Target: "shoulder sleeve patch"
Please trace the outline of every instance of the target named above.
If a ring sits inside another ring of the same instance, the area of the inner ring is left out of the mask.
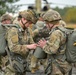
[[[18,43],[18,30],[15,28],[11,28],[13,29],[10,29],[9,33],[10,39],[11,39],[12,43]]]

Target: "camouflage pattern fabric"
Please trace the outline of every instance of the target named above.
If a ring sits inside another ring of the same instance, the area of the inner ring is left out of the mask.
[[[18,33],[18,29],[14,27],[12,27],[12,28],[8,30],[6,37],[6,38],[8,42],[9,47],[12,52],[20,53],[21,54],[22,52],[22,55],[26,54],[27,50],[28,51],[26,47],[26,44],[30,43],[34,43],[32,37],[30,35],[29,30],[24,31],[20,26],[19,31],[19,35]],[[26,50],[25,52],[23,51]],[[24,35],[23,36],[23,34],[24,34]],[[23,46],[23,44],[24,44],[24,45]]]
[[[43,28],[45,24],[43,21],[37,21],[36,25],[37,29],[43,29]]]
[[[44,51],[49,54],[55,54],[60,46],[60,42],[62,42],[64,38],[64,34],[59,30],[57,30],[53,32],[49,37],[50,37],[48,41],[47,42],[46,46],[44,47]]]
[[[12,20],[14,18],[8,14],[3,14],[1,17],[1,21],[8,20]]]
[[[60,15],[57,11],[51,9],[49,10],[43,15],[43,19],[46,21],[51,22],[59,20],[61,20],[61,16]]]
[[[13,67],[10,66],[12,65],[8,65],[5,70],[5,75],[16,75],[15,70],[14,71]]]
[[[5,67],[8,60],[8,56],[0,56],[0,65],[3,69]]]
[[[50,75],[67,75],[67,74],[71,69],[71,64],[66,61],[66,57],[64,56],[66,47],[65,44],[66,40],[63,32],[59,30],[53,30],[55,29],[51,30],[51,32],[48,40],[47,41],[45,46],[43,46],[43,48],[44,52],[48,54],[50,57],[52,64],[51,63],[52,71]],[[53,28],[57,26],[59,26],[59,21],[61,20],[61,16],[60,15],[57,11],[51,9],[47,11],[43,16],[44,20],[45,20],[46,24],[50,26],[52,23],[53,27]],[[62,49],[61,46],[64,45],[64,46]]]
[[[47,54],[50,54],[51,56],[53,56],[53,54],[55,54],[54,58],[55,57],[55,59],[52,60],[52,67],[53,69],[52,69],[52,75],[57,75],[58,74],[58,75],[63,75],[70,71],[71,68],[71,64],[68,63],[65,59],[63,60],[63,56],[62,57],[58,57],[60,55],[65,53],[65,50],[64,50],[65,48],[62,50],[59,51],[59,48],[61,44],[64,44],[65,43],[64,34],[60,30],[55,30],[54,32],[52,32],[52,34],[50,36],[49,40],[47,41],[47,44],[45,45],[44,49],[43,49]],[[58,64],[56,65],[56,63]],[[54,61],[56,61],[54,62]],[[57,66],[57,65],[59,65]],[[63,69],[61,70],[61,69]],[[58,58],[57,58],[58,57]],[[60,67],[60,68],[59,67]],[[63,70],[63,71],[62,71]]]
[[[21,16],[34,24],[35,24],[37,20],[35,16],[37,15],[33,15],[30,11],[23,11],[21,14]]]
[[[30,51],[26,48],[26,44],[29,44],[34,43],[34,42],[31,35],[32,35],[31,29],[29,28],[25,30],[23,30],[23,28],[19,26],[19,28],[13,27],[9,29],[8,30],[6,36],[6,38],[8,42],[8,47],[9,45],[10,51],[11,51],[15,53],[17,53],[21,55],[26,59],[29,52]],[[6,75],[9,75],[11,71],[11,74],[12,75],[14,75],[15,71],[13,71],[13,67],[12,67],[9,65],[11,64],[7,65],[6,70],[5,68]],[[19,24],[18,23],[18,25],[19,25]],[[13,73],[14,74],[12,74],[12,73]]]

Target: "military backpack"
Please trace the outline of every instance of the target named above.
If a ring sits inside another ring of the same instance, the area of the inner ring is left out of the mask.
[[[57,28],[62,31],[66,37],[66,43],[65,41],[66,48],[65,52],[66,60],[71,63],[75,63],[76,61],[76,29],[72,28],[68,28],[60,27],[61,28]]]
[[[5,55],[6,54],[6,50],[5,50],[7,46],[6,40],[5,37],[8,27],[9,28],[14,26],[17,27],[17,25],[11,24],[6,24],[8,25],[0,23],[0,55]]]
[[[14,24],[1,24],[0,22],[0,56],[6,55],[7,54],[9,58],[7,63],[9,64],[10,63],[12,67],[13,65],[13,67],[17,73],[21,73],[22,74],[25,70],[26,64],[27,64],[24,58],[19,54],[14,53],[9,50],[8,43],[5,37],[7,32],[9,28],[14,27],[16,27],[18,29],[18,33],[20,33],[19,30],[20,29],[18,25]]]

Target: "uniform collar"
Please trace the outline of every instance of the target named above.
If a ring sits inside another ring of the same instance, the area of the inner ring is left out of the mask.
[[[19,29],[19,31],[24,31],[24,30],[21,26],[19,22],[15,23],[18,25]]]

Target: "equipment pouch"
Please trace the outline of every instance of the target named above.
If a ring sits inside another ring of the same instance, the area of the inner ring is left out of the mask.
[[[26,69],[26,66],[27,64],[25,60],[21,55],[17,54],[13,54],[12,60],[13,66],[13,67],[17,73],[24,73]]]

